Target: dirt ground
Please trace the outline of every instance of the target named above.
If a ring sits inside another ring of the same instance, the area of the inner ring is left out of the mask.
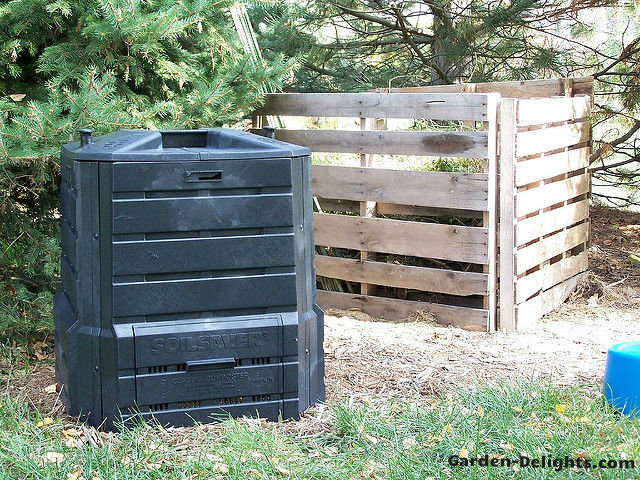
[[[376,321],[359,311],[327,311],[325,337],[327,401],[332,402],[348,399],[356,401],[399,397],[421,402],[447,392],[450,388],[485,384],[502,380],[548,378],[554,383],[599,388],[604,370],[607,348],[616,342],[640,339],[640,266],[629,259],[629,254],[640,250],[640,215],[623,213],[608,209],[595,209],[593,213],[593,241],[590,253],[590,259],[594,274],[572,299],[540,321],[535,329],[509,334],[468,332],[460,329],[438,326],[428,322],[387,323]],[[50,357],[35,363],[27,370],[24,366],[2,367],[0,378],[12,394],[20,393],[53,414],[61,414],[61,408],[55,394],[46,393],[45,388],[54,383],[53,361]]]

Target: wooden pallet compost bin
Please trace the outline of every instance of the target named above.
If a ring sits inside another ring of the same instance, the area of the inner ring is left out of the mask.
[[[330,164],[325,156],[313,167],[314,221],[319,304],[324,308],[359,309],[374,317],[390,320],[406,318],[417,312],[425,312],[440,323],[478,331],[513,330],[534,325],[536,320],[562,303],[579,282],[587,268],[590,181],[588,162],[591,146],[591,129],[588,118],[592,101],[592,78],[580,78],[402,88],[363,93],[284,93],[267,95],[265,105],[253,116],[253,131],[259,133],[266,124],[276,127],[275,138],[332,154],[341,165]],[[475,171],[424,171],[399,167],[405,159],[425,157],[435,166],[434,157],[446,162],[460,158],[476,166]],[[301,117],[312,119],[310,127],[300,128]],[[390,128],[393,122],[406,128]],[[339,159],[349,153],[347,162]]]

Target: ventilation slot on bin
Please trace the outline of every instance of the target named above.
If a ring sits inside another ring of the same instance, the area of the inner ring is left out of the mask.
[[[243,397],[225,397],[227,398],[223,398],[217,399],[218,404],[221,405],[230,405],[243,403]]]
[[[186,402],[181,402],[177,403],[176,408],[179,409],[187,409],[200,407],[203,405],[203,401],[184,401]]]
[[[253,395],[252,398],[252,402],[259,402],[270,401],[271,399],[271,395],[267,394],[262,394],[264,395]]]
[[[175,372],[186,371],[187,367],[186,363],[179,363],[181,364],[163,365],[151,366],[137,369],[139,374],[154,374],[171,372]]]

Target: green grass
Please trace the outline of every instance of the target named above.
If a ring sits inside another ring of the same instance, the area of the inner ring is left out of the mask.
[[[390,402],[378,407],[344,404],[330,407],[330,418],[317,420],[321,427],[313,434],[295,434],[297,424],[285,426],[248,420],[228,420],[214,427],[182,429],[173,432],[158,427],[138,426],[113,435],[97,434],[92,442],[78,425],[79,436],[65,436],[62,418],[52,424],[37,426],[43,415],[33,407],[7,397],[3,399],[0,408],[0,478],[75,479],[72,472],[82,470],[82,478],[119,479],[286,479],[424,479],[581,478],[638,478],[640,470],[594,470],[590,471],[523,469],[488,467],[450,467],[447,462],[448,457],[466,449],[470,457],[495,454],[516,457],[520,453],[535,456],[639,459],[640,455],[640,424],[616,413],[604,405],[599,396],[576,389],[564,389],[538,383],[523,384],[461,391],[430,405],[419,406],[403,402]],[[49,453],[49,460],[57,460],[51,452],[59,453],[59,464],[43,461]],[[301,425],[308,429],[312,423],[307,418]]]

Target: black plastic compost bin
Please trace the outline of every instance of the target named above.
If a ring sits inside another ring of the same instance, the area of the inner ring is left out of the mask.
[[[112,428],[115,420],[155,417],[161,424],[180,425],[209,421],[218,414],[257,415],[271,419],[295,417],[307,407],[324,398],[323,313],[314,303],[315,289],[310,150],[267,138],[226,129],[204,129],[191,131],[123,131],[93,138],[83,131],[81,141],[63,146],[61,157],[62,181],[62,287],[55,297],[56,349],[56,375],[68,413],[84,417],[92,425]]]

